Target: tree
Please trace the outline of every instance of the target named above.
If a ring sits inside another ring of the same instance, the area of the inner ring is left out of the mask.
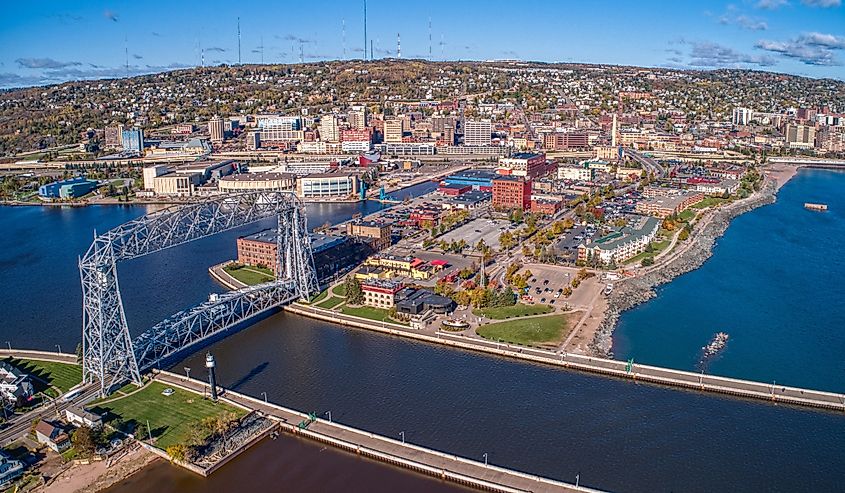
[[[506,231],[501,233],[499,237],[499,244],[504,250],[508,250],[516,245],[515,239],[513,235],[510,231]]]
[[[97,446],[94,434],[96,433],[89,427],[83,425],[74,432],[71,437],[71,442],[78,453],[86,457],[92,455],[95,451]]]
[[[363,303],[364,297],[360,281],[353,275],[349,275],[346,279],[345,284],[347,301],[351,304],[359,305]]]
[[[641,262],[641,266],[646,267],[654,264],[654,260],[653,257],[648,256],[650,257],[645,257]]]
[[[483,239],[484,238],[480,239],[479,240],[475,246],[475,250],[480,252],[484,252],[486,250],[487,246]]]
[[[684,228],[685,229],[682,229],[678,236],[678,240],[684,241],[688,239],[689,237],[689,233],[688,229]]]
[[[572,287],[568,286],[564,287],[562,292],[563,296],[567,297],[571,296],[571,295],[573,291]]]
[[[170,458],[174,461],[184,462],[187,460],[188,452],[188,446],[184,444],[175,444],[167,447],[166,452]]]

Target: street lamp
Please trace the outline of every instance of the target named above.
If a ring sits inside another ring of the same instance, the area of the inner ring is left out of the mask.
[[[184,370],[186,374],[186,379],[190,380],[190,374],[191,368],[189,367],[183,367]]]
[[[580,478],[580,474],[576,474],[576,482],[575,487],[578,488],[579,486]]]
[[[12,347],[11,346],[10,341],[6,341],[7,345],[9,349],[9,351],[12,351]]]
[[[331,410],[330,412],[330,410],[325,413],[328,417],[328,420],[331,424],[332,420]]]
[[[60,344],[56,344],[57,350],[58,348],[58,353],[61,354],[62,352]]]
[[[405,433],[406,432],[402,431],[400,433],[402,443],[404,444],[405,442]]]
[[[265,392],[261,392],[262,395],[264,400],[265,404],[268,402],[267,397],[267,393]]]
[[[483,454],[485,468],[488,465],[488,453]]]

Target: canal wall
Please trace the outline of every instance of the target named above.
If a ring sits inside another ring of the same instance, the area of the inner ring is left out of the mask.
[[[21,349],[0,349],[0,358],[10,357],[22,359],[46,361],[73,364],[78,364],[77,355],[57,352]]]
[[[845,412],[845,394],[806,389],[698,373],[627,362],[605,358],[562,352],[557,352],[501,343],[441,332],[429,335],[404,326],[388,322],[378,322],[337,313],[312,306],[308,307],[294,304],[284,307],[286,311],[325,321],[443,345],[516,359],[635,381],[772,402]]]
[[[536,491],[574,493],[598,493],[599,490],[566,483],[539,476],[511,470],[386,437],[320,418],[313,420],[308,414],[233,391],[225,389],[220,396],[220,400],[239,407],[263,413],[278,420],[279,428],[288,433],[329,445],[365,457],[454,483],[486,491],[506,493],[518,493]],[[155,370],[155,379],[169,385],[204,394],[209,390],[207,383],[170,372]],[[259,440],[243,445],[242,451]],[[303,422],[309,422],[308,426],[299,426]]]

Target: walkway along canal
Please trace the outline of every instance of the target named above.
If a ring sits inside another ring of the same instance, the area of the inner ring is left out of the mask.
[[[486,491],[509,493],[540,491],[552,493],[559,492],[591,493],[600,491],[511,470],[437,451],[409,443],[404,440],[397,440],[360,430],[225,389],[219,399],[234,405],[262,413],[277,420],[282,431],[295,434],[363,456],[448,481]],[[201,394],[208,394],[211,390],[207,383],[166,371],[153,370],[154,378],[163,383]],[[215,470],[258,441],[254,440],[228,456],[226,460],[215,465]]]
[[[439,331],[430,335],[405,326],[388,322],[375,322],[371,320],[339,313],[329,310],[295,303],[284,307],[286,311],[313,318],[348,326],[366,329],[443,345],[594,373],[650,383],[769,401],[845,412],[845,394],[841,394],[752,381],[638,364],[632,361],[622,361],[562,352],[556,352],[465,337]]]

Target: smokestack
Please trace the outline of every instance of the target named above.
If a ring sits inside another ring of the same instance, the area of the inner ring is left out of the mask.
[[[617,145],[617,116],[614,112],[612,122],[612,139],[611,146],[615,148]]]

